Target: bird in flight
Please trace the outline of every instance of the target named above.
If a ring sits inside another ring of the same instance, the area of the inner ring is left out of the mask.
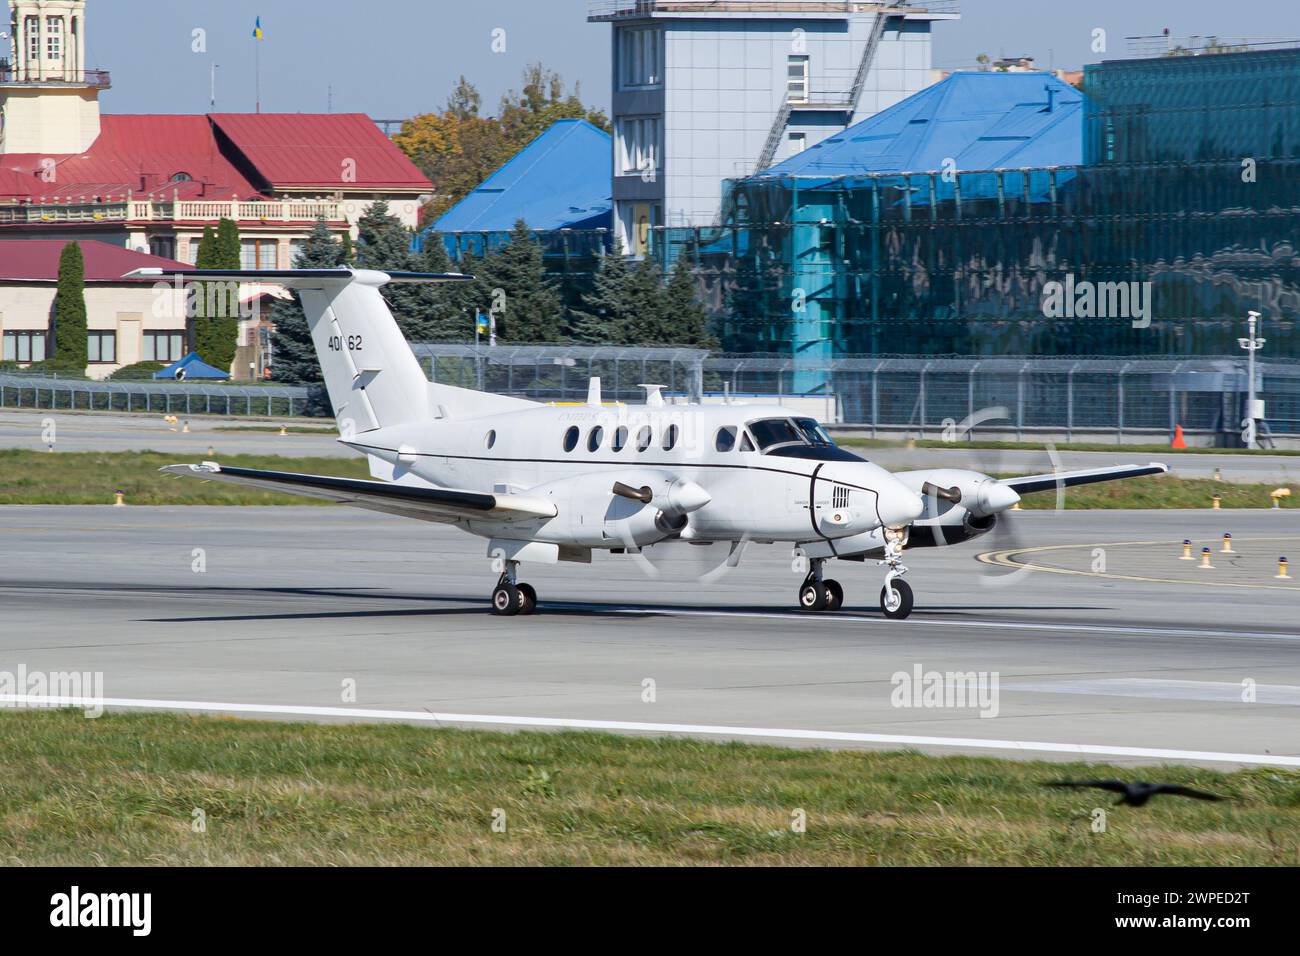
[[[1046,782],[1042,786],[1078,788],[1096,788],[1118,793],[1122,795],[1115,805],[1144,806],[1153,796],[1164,794],[1217,802],[1226,798],[1219,795],[1176,784],[1154,783],[1140,781],[1132,783],[1116,780],[1071,781],[1062,780]]]

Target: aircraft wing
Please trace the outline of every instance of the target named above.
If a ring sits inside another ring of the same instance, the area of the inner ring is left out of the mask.
[[[1167,465],[1153,462],[1145,465],[1128,464],[1091,469],[999,479],[999,483],[1010,488],[1020,494],[1051,490],[1061,486],[1066,487],[1166,473],[1170,470]]]
[[[470,491],[397,484],[388,482],[229,467],[213,462],[198,464],[182,464],[166,466],[160,470],[171,474],[242,485],[277,492],[305,496],[426,521],[449,522],[475,516],[511,520],[554,517],[557,513],[555,505],[548,500],[519,495],[482,493]]]

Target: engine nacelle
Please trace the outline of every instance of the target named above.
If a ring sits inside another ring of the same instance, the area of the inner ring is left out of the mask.
[[[687,526],[689,513],[702,507],[711,500],[707,492],[698,484],[655,469],[632,469],[581,475],[529,489],[528,496],[548,499],[556,505],[558,515],[545,523],[534,535],[535,539],[592,548],[640,548],[662,541],[679,533]],[[622,493],[615,493],[616,482]]]
[[[951,506],[938,518],[918,520],[910,526],[907,547],[934,547],[958,544],[986,534],[995,528],[998,520],[997,515],[975,516],[961,506]]]

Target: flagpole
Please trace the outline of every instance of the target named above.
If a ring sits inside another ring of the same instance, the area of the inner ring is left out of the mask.
[[[255,112],[260,114],[260,40],[255,37]]]

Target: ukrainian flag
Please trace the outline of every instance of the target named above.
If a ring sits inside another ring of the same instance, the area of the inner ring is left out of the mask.
[[[252,32],[252,36],[254,39],[263,40],[264,36],[259,14],[256,19],[254,30]]]

